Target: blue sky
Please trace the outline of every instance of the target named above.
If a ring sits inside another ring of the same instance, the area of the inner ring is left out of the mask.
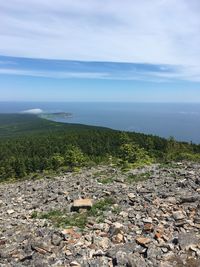
[[[118,0],[78,0],[74,1],[68,0],[60,0],[56,1],[50,0],[12,0],[0,2],[0,16],[1,20],[0,35],[0,101],[110,101],[153,102],[200,102],[200,2],[196,0],[139,0],[128,0],[124,1]]]

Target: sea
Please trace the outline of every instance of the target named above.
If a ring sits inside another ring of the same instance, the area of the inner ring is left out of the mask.
[[[191,142],[200,144],[200,103],[130,103],[119,103],[97,102],[92,102],[88,103],[84,102],[58,102],[54,103],[50,102],[0,102],[0,113],[18,113],[25,110],[36,109],[40,109],[46,113],[66,112],[72,114],[71,118],[59,119],[58,120],[65,123],[77,123],[89,125],[101,126],[119,130],[131,131],[155,135],[166,138],[173,137],[177,140]]]

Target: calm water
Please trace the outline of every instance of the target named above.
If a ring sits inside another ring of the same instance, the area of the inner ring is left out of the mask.
[[[38,103],[12,103],[0,102],[0,113],[11,113],[23,111],[23,110],[39,108],[46,112],[68,112],[73,113],[73,117],[66,120],[66,122],[87,124],[92,125],[104,126],[115,129],[140,132],[158,135],[164,137],[174,136],[178,140],[191,141],[196,143],[200,143],[200,104],[169,104],[147,103],[149,104],[143,103]]]

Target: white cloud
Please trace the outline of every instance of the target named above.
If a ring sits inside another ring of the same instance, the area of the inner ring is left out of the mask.
[[[11,0],[0,2],[0,55],[19,56],[37,58],[101,61],[128,62],[137,62],[157,64],[166,64],[182,66],[181,72],[175,75],[184,76],[189,79],[200,80],[200,4],[199,0],[127,0],[123,1],[119,0],[77,0],[73,1],[69,0]]]
[[[73,71],[75,72],[69,71],[60,71],[38,70],[30,70],[15,68],[0,68],[0,74],[23,76],[36,77],[48,78],[59,79],[69,79],[73,78],[80,79],[91,79],[124,80],[136,80],[140,81],[161,82],[170,82],[171,80],[175,80],[179,79],[184,80],[191,80],[200,81],[200,79],[194,79],[189,77],[185,77],[181,72],[170,72],[148,71],[143,70],[137,71],[139,70],[129,71],[123,71],[123,70],[116,72],[111,71],[113,70],[107,70],[107,72],[85,72]]]
[[[83,78],[96,79],[107,78],[105,77],[109,74],[106,73],[100,72],[79,72],[61,71],[47,71],[43,70],[43,71],[38,70],[33,70],[15,69],[11,68],[7,69],[3,68],[0,68],[0,74],[16,75],[23,76],[41,77],[46,78],[69,79],[67,78]]]
[[[43,110],[41,109],[36,109],[38,108],[34,109],[31,109],[22,111],[21,113],[26,114],[34,114],[35,115],[43,113]]]
[[[124,80],[136,80],[140,81],[161,82],[168,82],[172,81],[179,80],[191,81],[200,82],[200,77],[199,75],[200,71],[200,67],[188,67],[178,66],[174,67],[165,65],[158,66],[153,64],[148,70],[146,65],[142,66],[135,64],[131,64],[129,69],[124,69],[122,66],[125,64],[118,66],[119,63],[90,63],[90,67],[85,63],[75,62],[71,62],[72,65],[76,65],[76,69],[74,71],[70,70],[56,70],[55,65],[53,70],[43,69],[23,69],[16,62],[16,66],[14,67],[5,68],[4,65],[7,65],[9,61],[0,61],[0,65],[2,64],[3,67],[0,66],[0,74],[5,75],[15,75],[20,76],[39,77],[43,78],[64,79],[91,79]],[[102,70],[95,69],[95,64],[102,68]],[[54,59],[48,63],[52,65],[54,64]],[[79,68],[84,69],[87,71],[80,71]],[[153,65],[156,69],[153,70]],[[9,63],[12,65],[12,62]]]

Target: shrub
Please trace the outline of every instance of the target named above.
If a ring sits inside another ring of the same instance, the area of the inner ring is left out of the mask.
[[[80,148],[79,148],[75,146],[70,146],[70,148],[69,146],[65,155],[65,162],[68,166],[73,167],[78,167],[82,166],[84,162],[86,159],[83,153]]]
[[[54,154],[51,159],[53,169],[56,170],[60,167],[64,165],[64,157],[63,157],[59,154]]]
[[[144,149],[139,147],[137,144],[133,143],[125,143],[120,146],[120,163],[122,167],[123,170],[127,170],[131,168],[132,167],[139,167],[150,164],[154,161],[153,160]]]

